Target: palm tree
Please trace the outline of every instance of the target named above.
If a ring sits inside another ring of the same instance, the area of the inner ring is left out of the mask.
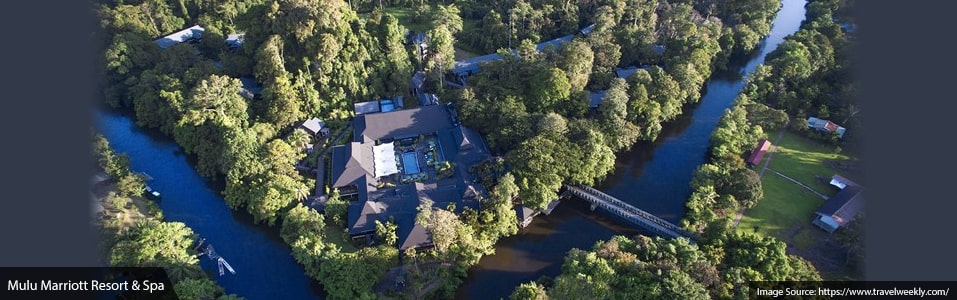
[[[293,189],[296,195],[296,199],[300,201],[305,201],[303,200],[307,199],[311,192],[310,188],[306,185],[301,183],[296,185],[297,186]]]
[[[848,104],[847,109],[847,116],[842,123],[846,125],[849,120],[858,116],[860,112],[860,109],[856,106],[852,104]]]
[[[310,141],[310,137],[308,133],[301,129],[297,128],[286,138],[289,144],[299,148],[303,150]]]

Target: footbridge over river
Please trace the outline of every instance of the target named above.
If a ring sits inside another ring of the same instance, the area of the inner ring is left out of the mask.
[[[675,238],[683,237],[694,243],[695,239],[693,234],[685,230],[680,227],[622,201],[598,190],[588,186],[566,185],[566,193],[570,194],[590,202],[592,210],[599,207],[633,224],[662,236],[662,237]]]

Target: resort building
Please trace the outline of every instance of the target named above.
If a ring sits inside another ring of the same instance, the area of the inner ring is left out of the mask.
[[[466,206],[477,210],[480,206],[479,199],[486,194],[485,187],[475,182],[475,177],[468,172],[469,167],[490,158],[490,152],[479,133],[460,125],[450,105],[431,105],[413,109],[362,113],[354,119],[354,138],[351,143],[332,147],[331,186],[339,190],[340,196],[352,198],[348,211],[348,232],[354,239],[375,234],[375,221],[384,222],[394,221],[397,226],[398,245],[400,249],[427,247],[431,245],[430,233],[423,227],[414,223],[418,205],[427,199],[432,201],[434,208],[446,209],[454,206],[454,213],[461,213]]]
[[[827,200],[815,214],[815,218],[812,223],[824,230],[831,233],[850,222],[862,211],[863,207],[862,187],[850,180],[839,175],[834,175],[831,180],[830,184],[842,190]]]

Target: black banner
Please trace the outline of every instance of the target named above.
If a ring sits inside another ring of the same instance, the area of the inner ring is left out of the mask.
[[[751,282],[746,292],[749,299],[912,299],[916,298],[937,299],[952,299],[957,298],[953,293],[957,293],[957,281],[823,281],[819,282],[783,281],[775,282]]]
[[[173,290],[173,286],[163,268],[24,268],[0,268],[0,299],[8,300],[29,299],[112,299],[174,300],[178,299]]]

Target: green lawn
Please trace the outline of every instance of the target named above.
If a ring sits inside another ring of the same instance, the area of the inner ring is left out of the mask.
[[[334,225],[328,224],[324,230],[326,243],[331,243],[335,244],[340,247],[341,251],[345,253],[349,253],[358,251],[358,249],[350,243],[351,239],[343,228]]]
[[[414,23],[412,19],[416,9],[407,7],[390,7],[382,10],[384,12],[392,15],[398,19],[399,24],[405,27],[406,29],[418,32],[424,32],[429,29],[429,25],[424,22],[418,23]]]
[[[770,171],[766,171],[762,179],[764,197],[757,206],[747,211],[738,226],[738,230],[754,231],[756,226],[758,232],[787,239],[786,235],[793,225],[798,224],[810,223],[813,213],[825,202],[819,196],[790,181]],[[828,160],[844,160],[849,158],[845,155],[835,153],[833,147],[786,131],[778,142],[768,167],[803,183],[826,195],[833,195],[836,191],[832,186],[816,181],[815,175],[829,179],[835,172],[824,163]]]
[[[766,172],[762,182],[764,197],[757,206],[747,211],[737,228],[744,231],[754,231],[756,227],[758,232],[769,235],[785,238],[788,231],[794,224],[805,223],[810,223],[813,213],[824,203],[823,199],[801,187],[771,172]]]
[[[805,184],[826,195],[832,195],[836,191],[830,185],[818,182],[815,175],[829,179],[836,173],[823,162],[830,160],[845,160],[849,158],[845,155],[834,153],[835,147],[824,144],[786,131],[779,142],[768,167]],[[765,177],[774,173],[766,173]]]

